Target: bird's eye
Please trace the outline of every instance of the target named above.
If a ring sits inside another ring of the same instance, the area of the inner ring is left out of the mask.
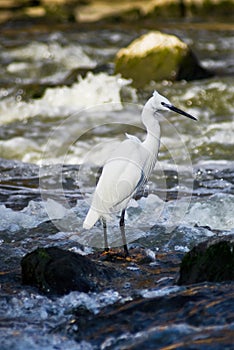
[[[161,102],[161,105],[164,106],[165,106],[165,102]]]

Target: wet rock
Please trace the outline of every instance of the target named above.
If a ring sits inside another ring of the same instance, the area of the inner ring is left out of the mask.
[[[190,80],[206,78],[210,77],[212,74],[201,67],[195,55],[187,45],[174,35],[169,35],[156,31],[152,31],[136,39],[127,47],[122,49],[117,53],[115,61],[115,69],[116,73],[121,73],[123,77],[133,79],[133,85],[137,87],[142,87],[151,81],[172,80],[182,80],[180,79]]]
[[[228,286],[203,286],[201,285],[188,288],[171,289],[170,293],[168,289],[164,290],[165,294],[161,295],[153,292],[149,298],[137,297],[139,298],[122,304],[116,304],[106,307],[98,314],[94,315],[79,308],[76,309],[72,324],[73,328],[69,327],[69,330],[78,342],[85,339],[99,349],[126,349],[130,350],[149,349],[169,349],[178,348],[178,338],[180,343],[179,349],[203,349],[207,348],[207,342],[201,345],[200,340],[207,341],[207,325],[213,326],[215,317],[216,317],[216,327],[213,340],[210,336],[210,344],[215,344],[217,350],[222,348],[223,342],[222,336],[220,342],[217,346],[217,324],[230,323],[230,315],[229,308],[232,303],[232,294],[233,290]],[[200,331],[204,329],[203,336],[197,333],[194,338],[191,333],[193,327]],[[228,335],[225,340],[225,345],[232,343],[233,339]],[[220,287],[225,295],[226,301],[220,296]],[[199,336],[199,347],[197,340]]]
[[[40,291],[44,293],[61,295],[75,290],[83,292],[86,292],[98,290],[102,287],[104,281],[109,280],[116,275],[116,271],[113,269],[97,263],[86,257],[69,251],[66,251],[56,247],[50,247],[48,248],[39,248],[28,254],[21,260],[22,274],[22,280],[23,284],[27,284],[39,288]]]
[[[98,74],[104,72],[106,72],[111,75],[112,73],[113,75],[113,68],[111,64],[106,63],[95,66],[94,68],[87,67],[86,69],[85,67],[81,68],[80,67],[72,70],[64,79],[64,80],[60,82],[60,84],[61,86],[66,85],[70,86],[75,83],[77,82],[77,77],[80,77],[85,78],[89,72],[92,72],[94,74]]]
[[[82,22],[93,22],[102,21],[103,23],[112,22],[110,23],[133,22],[137,20],[138,24],[145,20],[155,21],[156,20],[165,20],[179,18],[198,16],[211,17],[220,17],[224,15],[231,17],[233,12],[233,4],[232,0],[152,0],[138,1],[140,0],[122,1],[116,0],[111,2],[104,0],[94,1],[96,0],[90,0],[82,3],[77,12],[76,19]]]
[[[60,21],[67,21],[71,22],[75,21],[75,13],[77,5],[78,7],[79,0],[41,0],[42,5],[44,8],[46,12],[47,16],[52,17],[50,18],[56,19]]]
[[[98,22],[103,21],[103,23],[112,22],[136,22],[162,20],[188,17],[192,17],[217,18],[222,17],[232,18],[233,10],[233,1],[231,0],[149,0],[140,2],[139,0],[123,1],[114,1],[110,4],[108,1],[104,0],[97,1],[93,0],[0,0],[0,23],[13,18],[23,17],[24,19],[31,18],[45,18],[46,20],[64,22]]]
[[[207,18],[211,17],[214,19],[219,17],[226,16],[231,18],[233,11],[233,1],[231,0],[175,0],[162,0],[164,1],[156,0],[152,0],[152,5],[145,14],[146,18],[151,20],[162,19],[162,18],[166,20],[174,18],[196,17],[197,16]]]
[[[179,285],[198,283],[205,281],[212,282],[220,282],[225,281],[234,280],[234,235],[223,236],[225,237],[216,238],[212,238],[195,246],[191,251],[186,254],[182,260],[180,268],[180,274],[178,282]]]

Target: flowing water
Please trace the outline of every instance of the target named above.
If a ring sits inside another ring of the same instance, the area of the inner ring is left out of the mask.
[[[163,27],[163,31],[177,35],[190,45],[204,66],[216,72],[215,77],[205,80],[189,82],[152,82],[143,90],[135,90],[129,81],[115,74],[113,60],[116,52],[147,29],[116,29],[82,30],[72,29],[48,31],[44,29],[20,30],[9,25],[4,27],[0,34],[0,158],[0,185],[1,189],[0,222],[1,277],[0,303],[1,323],[1,349],[98,349],[132,349],[134,344],[141,344],[147,338],[158,342],[158,348],[172,344],[181,344],[177,348],[206,349],[231,349],[234,320],[233,316],[232,283],[203,285],[185,293],[199,294],[191,309],[185,309],[178,319],[167,325],[165,317],[147,328],[147,321],[143,333],[133,331],[119,334],[114,338],[97,343],[74,337],[72,332],[56,332],[58,325],[72,323],[75,308],[83,306],[96,316],[107,305],[123,304],[135,294],[144,298],[182,297],[186,291],[181,287],[162,287],[157,284],[153,290],[144,289],[130,292],[128,297],[115,290],[89,294],[74,292],[66,296],[52,300],[20,285],[19,270],[20,259],[38,246],[58,246],[85,254],[103,246],[101,226],[97,226],[88,233],[82,231],[81,226],[89,205],[99,169],[114,147],[125,138],[125,132],[144,138],[145,132],[140,120],[141,108],[154,89],[158,90],[176,105],[197,117],[197,123],[176,115],[167,115],[161,120],[162,132],[161,145],[158,162],[148,185],[148,196],[131,202],[127,212],[127,238],[130,243],[135,241],[154,252],[182,254],[199,242],[215,235],[227,235],[234,232],[234,161],[233,157],[234,143],[234,89],[233,84],[234,68],[233,53],[234,41],[233,30],[210,29],[188,26]],[[121,245],[117,222],[113,220],[110,226],[109,241],[112,246]],[[202,298],[204,303],[209,302],[204,319],[191,322],[191,316],[200,310],[198,305]],[[16,277],[9,279],[16,269]]]

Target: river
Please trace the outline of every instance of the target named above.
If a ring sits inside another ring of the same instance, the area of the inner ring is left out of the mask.
[[[37,26],[31,27],[10,24],[3,26],[0,35],[0,159],[0,181],[1,193],[0,216],[1,286],[0,293],[1,350],[16,349],[139,349],[144,339],[160,339],[157,348],[204,349],[232,349],[231,335],[234,325],[232,292],[234,283],[215,283],[191,288],[190,293],[198,293],[200,297],[193,301],[193,307],[166,325],[166,318],[159,319],[162,323],[144,327],[144,335],[136,333],[124,333],[100,344],[73,336],[73,332],[55,331],[59,325],[71,323],[74,308],[84,306],[95,316],[108,305],[123,304],[135,295],[145,298],[178,298],[185,293],[184,287],[174,287],[168,276],[168,286],[155,284],[155,288],[150,290],[144,289],[130,292],[128,297],[113,289],[98,293],[89,294],[74,292],[64,297],[51,299],[39,294],[36,290],[21,285],[19,267],[21,257],[38,246],[57,246],[86,254],[103,247],[101,227],[97,225],[89,233],[82,231],[81,226],[88,209],[99,169],[114,147],[125,138],[125,132],[144,138],[145,131],[140,120],[141,108],[155,88],[177,106],[198,118],[197,123],[177,115],[166,115],[161,122],[162,132],[161,145],[158,162],[148,184],[148,196],[131,202],[127,211],[127,243],[137,242],[154,253],[182,255],[199,242],[216,235],[227,235],[234,232],[234,157],[234,89],[233,85],[234,67],[233,54],[234,40],[233,29],[214,23],[210,26],[185,23],[161,26],[160,30],[178,36],[191,46],[204,67],[216,72],[215,76],[211,79],[188,82],[153,82],[140,90],[133,89],[131,82],[115,74],[113,60],[117,51],[139,35],[148,31],[147,27],[106,28],[90,29],[74,26],[58,26],[54,29]],[[199,301],[203,299],[204,304],[209,299],[205,321],[190,322],[192,313],[199,312]],[[117,221],[110,223],[109,242],[114,247],[121,245]]]

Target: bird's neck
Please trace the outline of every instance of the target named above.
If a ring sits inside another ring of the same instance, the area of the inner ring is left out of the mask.
[[[147,132],[146,138],[145,139],[143,143],[145,147],[154,153],[156,152],[157,154],[158,150],[160,141],[160,125],[158,121],[156,116],[154,114],[152,106],[149,100],[144,107],[142,113],[142,121],[146,128]]]

